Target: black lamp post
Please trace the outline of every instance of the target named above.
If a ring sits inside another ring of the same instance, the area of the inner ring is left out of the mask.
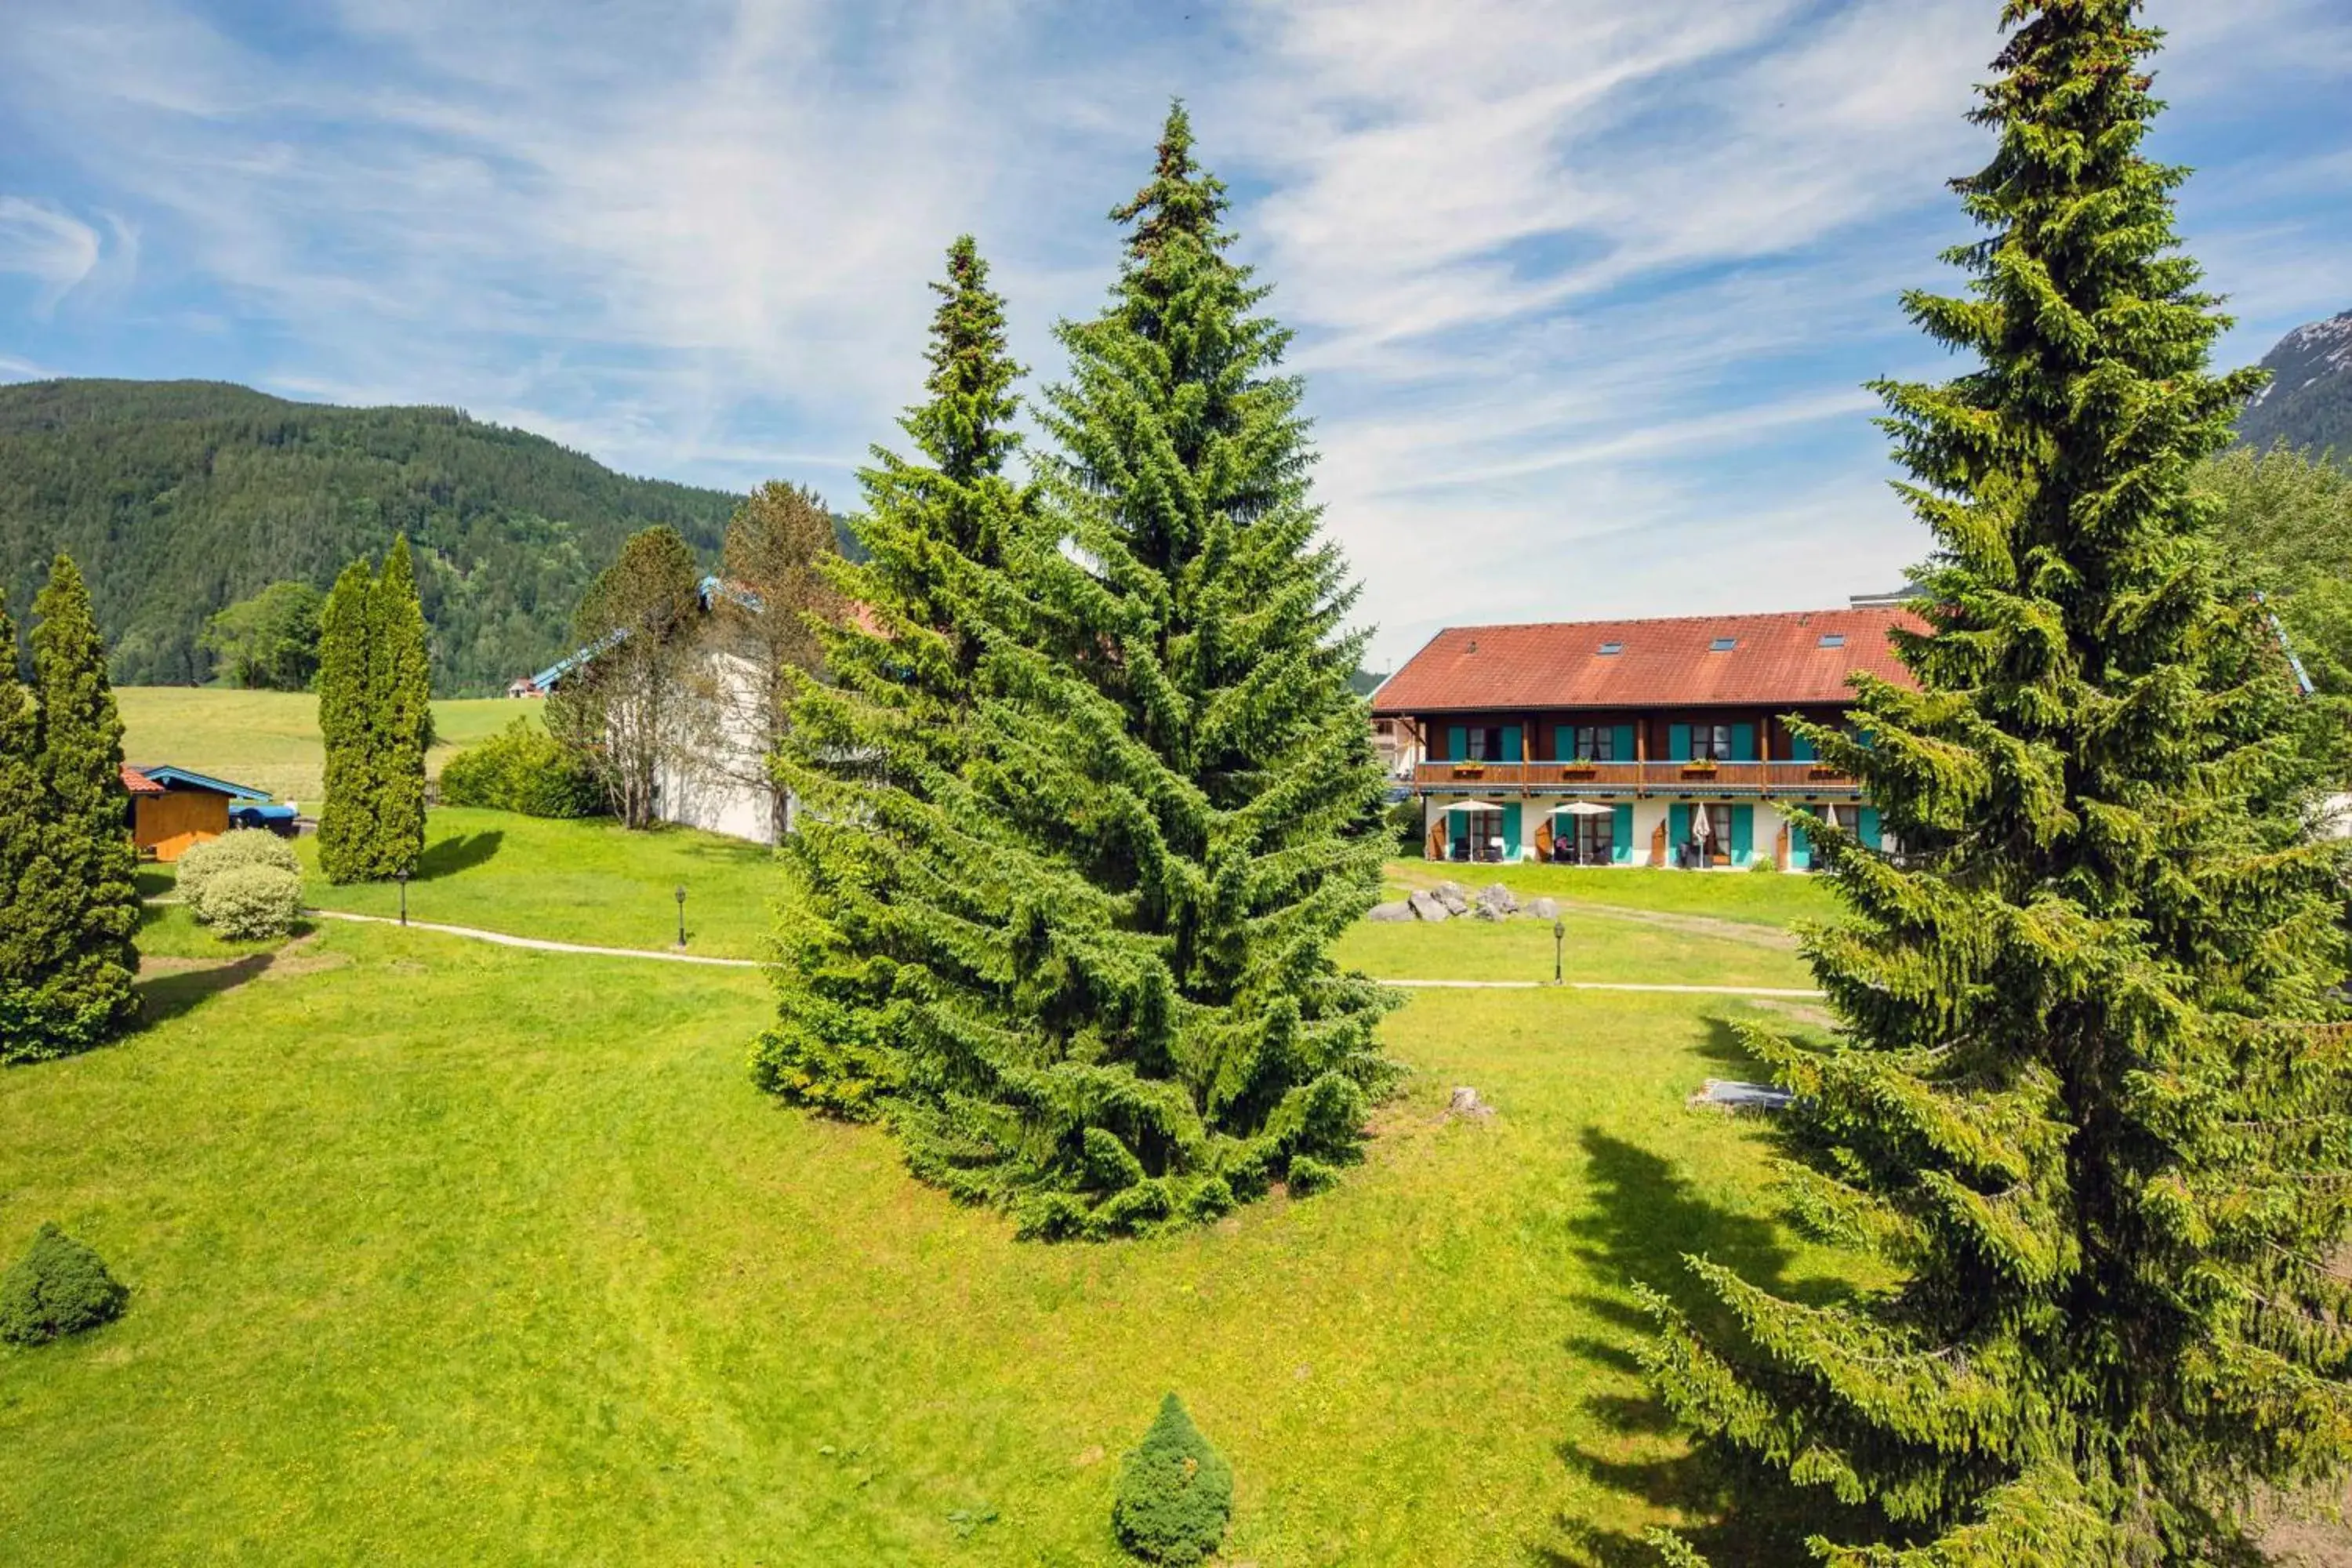
[[[1564,948],[1565,928],[1564,921],[1556,920],[1554,927],[1555,943],[1555,985],[1564,984]]]
[[[394,879],[399,886],[399,923],[404,927],[408,922],[405,891],[412,872],[404,867],[394,872]]]
[[[674,891],[678,911],[677,945],[681,951],[687,946],[687,934],[684,912],[687,897],[687,889],[680,883]]]

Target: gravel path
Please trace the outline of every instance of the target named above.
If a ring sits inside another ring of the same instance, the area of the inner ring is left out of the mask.
[[[588,955],[643,959],[710,966],[757,968],[760,961],[696,954],[669,950],[643,950],[589,945],[517,936],[481,929],[415,921],[402,922],[397,918],[312,909],[303,911],[310,918],[398,926],[523,949]]]

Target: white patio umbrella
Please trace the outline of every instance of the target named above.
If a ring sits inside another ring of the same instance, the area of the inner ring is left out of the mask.
[[[1615,807],[1597,803],[1579,801],[1555,806],[1549,815],[1552,816],[1613,816]]]
[[[1714,832],[1706,805],[1703,802],[1697,805],[1695,810],[1692,824],[1693,836],[1703,844],[1711,838]]]
[[[1498,811],[1505,808],[1495,803],[1472,799],[1453,803],[1445,808],[1448,813],[1456,812]]]
[[[1822,807],[1822,818],[1826,826],[1832,828],[1839,827],[1838,807],[1832,803]]]

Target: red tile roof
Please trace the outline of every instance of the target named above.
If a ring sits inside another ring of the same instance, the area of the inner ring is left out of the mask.
[[[121,777],[125,790],[133,795],[167,793],[164,786],[155,782],[138,770],[127,764],[120,764]]]
[[[1839,702],[1849,698],[1848,674],[1861,670],[1908,687],[1914,682],[1895,657],[1887,634],[1896,626],[1918,627],[1916,619],[1901,608],[1874,607],[1767,614],[1456,627],[1442,631],[1373,695],[1375,715],[1545,709],[1789,705]],[[1843,633],[1843,646],[1822,646],[1822,637]],[[1719,638],[1732,640],[1727,651],[1711,648]],[[1613,642],[1622,650],[1607,656],[1599,649]]]

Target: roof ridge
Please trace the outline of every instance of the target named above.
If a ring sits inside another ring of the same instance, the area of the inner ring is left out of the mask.
[[[1470,624],[1440,627],[1433,637],[1457,632],[1538,629],[1609,625],[1613,626],[1673,625],[1738,620],[1790,620],[1825,616],[1908,616],[1906,605],[1858,606],[1852,605],[1782,611],[1740,611],[1682,616],[1601,616],[1568,620]]]

